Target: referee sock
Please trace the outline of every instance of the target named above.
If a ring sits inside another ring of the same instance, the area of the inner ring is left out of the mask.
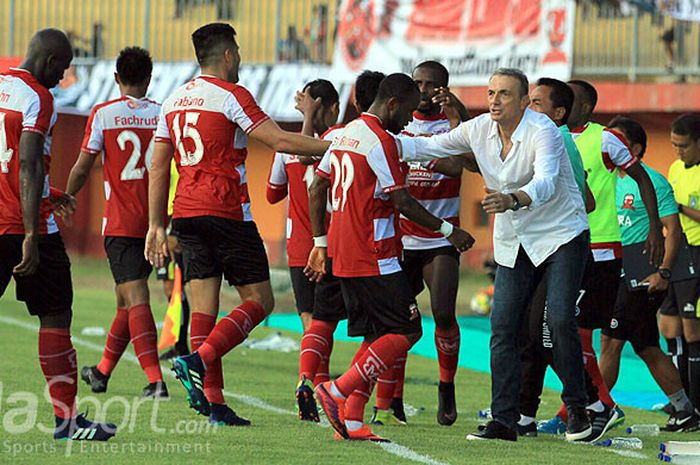
[[[203,362],[207,366],[216,359],[222,357],[231,350],[243,342],[257,325],[264,320],[266,313],[262,306],[257,302],[249,300],[244,302],[225,317],[218,322],[198,351]]]
[[[130,335],[129,330],[128,313],[126,308],[118,308],[110,328],[105,345],[101,361],[98,363],[97,368],[103,375],[109,377],[114,369],[129,343]]]
[[[204,393],[210,403],[217,404],[225,404],[223,393],[223,379],[221,359],[219,358],[207,364],[204,382]],[[191,334],[190,338],[192,350],[197,351],[209,335],[216,324],[216,317],[208,314],[197,312],[193,312],[191,318]]]
[[[300,351],[300,368],[299,373],[300,379],[304,377],[309,380],[314,380],[324,359],[328,359],[332,345],[333,335],[337,323],[312,319],[309,327],[305,333],[302,339]],[[327,362],[324,370],[327,377],[328,367]]]
[[[136,355],[142,368],[147,376],[149,384],[163,379],[157,352],[157,332],[150,305],[146,304],[141,304],[129,308],[128,313],[128,325],[132,343]]]
[[[677,368],[679,372],[682,384],[686,393],[690,391],[689,382],[688,355],[687,343],[682,335],[677,337],[666,339],[667,345],[667,354],[671,357],[674,364]]]
[[[696,408],[700,407],[700,341],[687,343],[688,351],[688,373],[690,389],[688,394],[691,401]]]
[[[40,365],[46,381],[54,412],[57,417],[66,419],[75,417],[75,400],[77,392],[77,367],[76,352],[71,341],[69,328],[39,328],[38,350]]]
[[[446,329],[440,328],[436,326],[435,331],[435,342],[438,354],[438,359],[440,375],[440,381],[444,383],[450,383],[454,382],[454,378],[457,370],[460,346],[460,330],[459,325],[455,322],[452,326]]]

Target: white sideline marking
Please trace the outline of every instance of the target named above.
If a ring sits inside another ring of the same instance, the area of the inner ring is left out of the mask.
[[[408,460],[428,465],[450,465],[436,460],[428,456],[419,454],[409,448],[396,443],[375,443],[387,452]],[[258,398],[252,396],[234,393],[229,391],[223,391],[224,395],[235,399],[248,405],[275,413],[285,415],[291,415],[296,416],[297,412],[290,410],[280,408],[272,405]],[[6,316],[0,315],[0,322],[22,328],[36,333],[40,329],[37,325],[29,323]],[[104,350],[102,346],[75,336],[71,336],[73,343],[100,353]],[[131,353],[125,351],[122,358],[137,364],[139,363],[137,357]],[[174,379],[174,374],[170,371],[169,367],[161,365],[163,373],[168,375]],[[327,421],[316,424],[322,427],[326,427],[330,426]]]

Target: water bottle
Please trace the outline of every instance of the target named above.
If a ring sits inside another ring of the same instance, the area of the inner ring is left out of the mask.
[[[479,410],[478,413],[478,418],[481,419],[492,419],[491,410],[490,408],[486,408],[488,409]]]
[[[643,443],[641,439],[634,437],[616,437],[614,438],[606,439],[595,444],[598,446],[615,448],[616,449],[642,449]]]
[[[657,436],[660,432],[660,427],[656,424],[640,424],[638,425],[633,425],[627,428],[626,429],[627,434],[632,434],[646,436]]]
[[[658,459],[662,462],[684,465],[697,465],[700,461],[700,456],[696,455],[685,455],[681,454],[671,455],[667,455],[662,452],[658,453]]]

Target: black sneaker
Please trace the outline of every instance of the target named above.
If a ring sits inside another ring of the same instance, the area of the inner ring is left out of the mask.
[[[669,415],[673,415],[676,411],[675,408],[672,403],[668,402],[668,403],[664,405],[661,409],[661,411]]]
[[[162,381],[157,381],[150,384],[143,389],[143,398],[154,398],[165,399],[169,397],[169,396],[166,384]]]
[[[471,440],[491,440],[498,439],[508,441],[517,441],[517,432],[497,421],[490,421],[485,425],[481,425],[476,433],[473,433],[466,436],[466,439]]]
[[[198,353],[194,351],[192,354],[176,358],[172,369],[175,373],[176,378],[180,381],[187,391],[187,399],[191,408],[195,409],[199,413],[206,416],[210,416],[210,405],[203,391],[203,385],[205,374],[205,370],[204,365]]]
[[[80,372],[81,379],[90,386],[93,393],[101,393],[106,392],[109,379],[109,376],[104,375],[98,370],[96,366],[83,366]]]
[[[56,428],[54,434],[54,439],[59,440],[101,441],[107,441],[116,434],[117,426],[110,423],[95,423],[86,419],[84,414],[80,414],[74,418],[69,420],[55,416]]]
[[[537,424],[534,420],[533,422],[527,425],[522,425],[518,423],[517,426],[517,430],[518,436],[529,437],[537,437]]]
[[[296,400],[297,402],[300,420],[305,421],[319,422],[320,420],[317,406],[314,397],[313,383],[305,377],[302,377],[297,386],[295,393]]]
[[[677,411],[670,416],[666,425],[661,428],[662,431],[669,432],[686,432],[697,431],[700,427],[700,417],[697,412]]]
[[[393,412],[393,414],[397,419],[405,424],[406,422],[406,416],[404,408],[403,399],[396,397],[392,399],[390,407]]]
[[[568,409],[568,413],[567,430],[565,436],[567,441],[581,441],[586,440],[591,436],[593,429],[589,418],[586,409],[582,407],[574,407]]]
[[[603,412],[594,412],[592,411],[589,413],[592,427],[592,431],[589,437],[583,440],[586,442],[596,442],[608,431],[618,418],[619,414],[616,409],[612,409],[605,405]]]
[[[447,383],[441,381],[439,384],[438,393],[438,402],[437,421],[440,425],[449,426],[455,423],[457,416],[457,411],[455,397],[455,387],[453,382]]]
[[[239,416],[226,404],[211,404],[211,412],[208,420],[210,424],[222,426],[248,426],[252,423],[249,420]]]

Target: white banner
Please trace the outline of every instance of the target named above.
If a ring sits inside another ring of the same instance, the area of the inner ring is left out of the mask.
[[[673,17],[677,19],[689,21],[700,21],[700,0],[656,0],[656,5],[658,9],[662,14]]]
[[[386,72],[411,72],[414,66],[422,61],[433,59],[442,63],[450,70],[450,85],[486,85],[492,72],[499,67],[520,68],[532,80],[545,76],[566,80],[571,76],[575,2],[571,0],[343,0],[340,10],[332,77],[332,82],[351,81],[364,69]]]

